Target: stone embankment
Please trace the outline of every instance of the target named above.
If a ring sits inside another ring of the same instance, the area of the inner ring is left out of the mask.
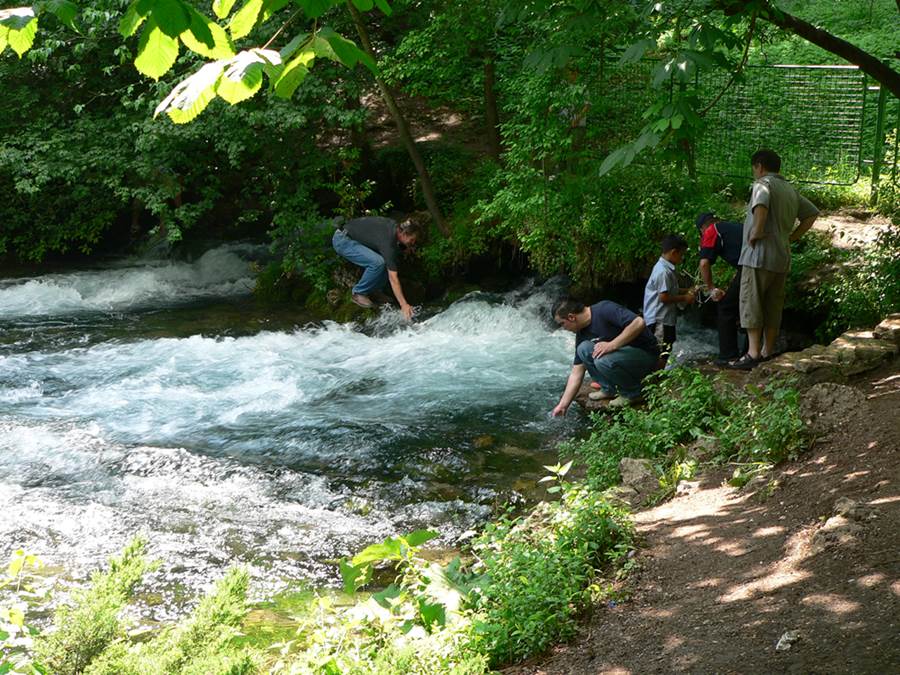
[[[802,351],[785,353],[753,370],[753,379],[764,380],[779,376],[793,376],[799,378],[802,384],[810,385],[822,382],[844,382],[851,376],[870,371],[896,358],[900,351],[900,313],[890,315],[872,330],[847,331],[828,345],[815,345]]]

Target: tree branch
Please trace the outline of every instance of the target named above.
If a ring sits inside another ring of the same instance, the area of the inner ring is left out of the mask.
[[[767,1],[760,10],[760,18],[802,37],[811,43],[856,65],[864,72],[876,80],[896,97],[900,99],[900,74],[871,54],[850,43],[799,18],[781,10]],[[728,14],[752,11],[751,3],[747,0],[721,0],[716,4]],[[896,2],[900,11],[900,0]]]

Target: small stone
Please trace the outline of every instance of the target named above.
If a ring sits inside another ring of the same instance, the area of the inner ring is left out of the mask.
[[[780,638],[776,646],[776,651],[787,651],[791,649],[792,645],[800,640],[800,632],[796,630],[788,630]]]

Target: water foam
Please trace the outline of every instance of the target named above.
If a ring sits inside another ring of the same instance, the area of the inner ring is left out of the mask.
[[[164,306],[203,298],[243,296],[252,291],[254,280],[248,259],[254,256],[258,247],[243,245],[228,245],[208,251],[193,263],[137,260],[109,268],[4,281],[0,283],[0,319],[23,317],[68,315],[85,312],[121,311],[144,306]]]

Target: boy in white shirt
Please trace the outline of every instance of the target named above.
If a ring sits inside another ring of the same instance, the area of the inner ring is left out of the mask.
[[[648,328],[658,341],[662,352],[661,359],[665,362],[671,352],[672,346],[676,339],[676,324],[678,304],[692,304],[696,298],[692,289],[679,288],[676,266],[683,262],[688,245],[684,238],[676,234],[668,234],[661,242],[662,255],[654,266],[645,289],[643,308],[643,317]]]

